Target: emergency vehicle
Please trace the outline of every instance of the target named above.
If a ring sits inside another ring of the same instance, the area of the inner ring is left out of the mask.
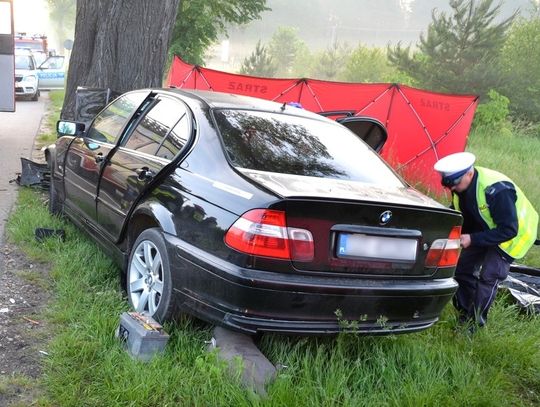
[[[39,67],[39,65],[47,58],[48,54],[48,47],[47,36],[42,34],[34,34],[30,35],[26,33],[22,32],[17,32],[14,37],[15,45],[15,49],[26,49],[31,51]]]

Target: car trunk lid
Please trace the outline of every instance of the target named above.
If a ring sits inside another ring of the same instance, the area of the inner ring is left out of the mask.
[[[331,197],[335,199],[352,200],[360,200],[368,202],[385,202],[393,204],[399,204],[428,207],[441,209],[445,206],[407,186],[396,187],[395,183],[390,185],[365,183],[364,182],[296,175],[244,169],[239,169],[244,175],[278,195],[285,198],[296,197],[325,198]]]
[[[424,267],[426,256],[434,240],[448,238],[453,227],[461,225],[461,216],[456,212],[445,207],[433,200],[408,187],[398,188],[373,185],[355,182],[243,170],[244,175],[280,195],[281,199],[273,204],[270,208],[285,211],[288,227],[310,230],[313,236],[315,255],[313,260],[308,262],[292,261],[297,271],[310,272],[321,272],[383,276],[425,276],[434,274],[437,269]]]

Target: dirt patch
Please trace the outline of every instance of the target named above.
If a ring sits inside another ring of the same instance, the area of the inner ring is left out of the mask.
[[[44,317],[44,313],[50,296],[49,281],[50,265],[30,261],[16,246],[9,244],[3,244],[0,248],[0,406],[19,405],[29,405],[31,401],[36,399],[39,393],[36,379],[41,375],[43,361],[47,356],[47,344],[50,338],[50,333]]]
[[[39,382],[42,373],[43,363],[48,356],[47,347],[52,334],[44,316],[51,293],[51,285],[49,276],[50,265],[29,260],[18,246],[4,242],[6,236],[0,236],[0,406],[29,406],[35,404],[42,393]],[[49,142],[41,141],[39,137],[35,139],[29,155],[35,161],[44,162],[44,156],[41,147]],[[41,118],[38,135],[49,131],[46,117],[51,114],[45,106],[45,116]],[[15,169],[10,168],[9,172],[20,172],[20,167]],[[48,106],[48,95],[43,95]],[[4,218],[0,222],[5,222]]]

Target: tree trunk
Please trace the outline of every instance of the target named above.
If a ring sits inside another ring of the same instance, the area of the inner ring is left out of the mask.
[[[61,115],[62,119],[73,120],[75,116],[75,92],[78,87],[97,88],[108,88],[113,91],[122,93],[133,89],[162,86],[163,76],[169,42],[174,25],[178,6],[181,0],[77,0],[77,8],[74,43],[68,72],[65,97]]]

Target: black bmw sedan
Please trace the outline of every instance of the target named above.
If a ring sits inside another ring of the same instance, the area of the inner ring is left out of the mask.
[[[423,330],[434,324],[457,288],[453,275],[460,251],[461,215],[412,189],[357,135],[333,120],[289,105],[215,92],[150,89],[127,92],[105,107],[88,126],[78,122],[58,121],[58,139],[47,151],[52,172],[49,205],[51,212],[64,215],[91,235],[121,266],[130,306],[163,322],[184,313],[248,334],[268,331],[303,334],[328,334],[346,330],[372,334],[401,333]]]

